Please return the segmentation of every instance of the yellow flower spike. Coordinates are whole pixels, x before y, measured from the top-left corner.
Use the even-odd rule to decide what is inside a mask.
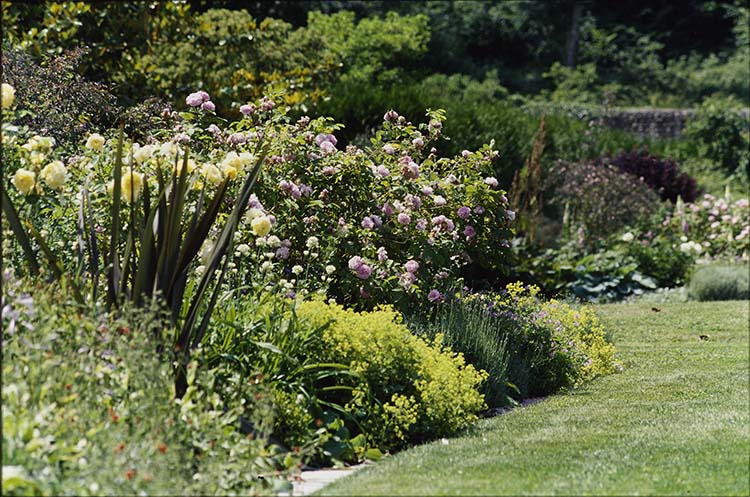
[[[223,174],[231,180],[233,180],[236,178],[238,171],[235,167],[230,166],[226,164],[222,164],[222,170]]]
[[[226,168],[230,167],[235,169],[235,173],[240,173],[244,165],[244,161],[240,155],[233,151],[230,151],[226,156],[222,164],[223,167]]]
[[[201,171],[206,180],[210,183],[217,185],[221,183],[223,179],[221,171],[216,166],[212,164],[207,163],[202,166]]]
[[[133,156],[137,163],[141,164],[151,158],[154,152],[155,148],[153,145],[147,145],[136,147],[134,146],[135,150]]]
[[[182,172],[184,163],[184,159],[180,158],[174,166],[177,176],[180,176]],[[196,168],[196,164],[193,159],[188,158],[187,169],[188,174],[192,173]]]

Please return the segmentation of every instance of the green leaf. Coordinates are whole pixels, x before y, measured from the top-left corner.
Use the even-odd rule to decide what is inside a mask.
[[[366,450],[364,454],[364,458],[371,461],[376,462],[384,457],[384,454],[377,448],[371,448]]]
[[[116,306],[119,300],[120,278],[121,278],[119,261],[118,246],[118,238],[120,230],[121,191],[122,169],[123,128],[122,124],[119,131],[115,159],[114,172],[113,199],[111,215],[110,252],[108,263],[109,268],[108,279],[108,303]]]
[[[39,265],[27,234],[21,223],[18,214],[9,197],[5,188],[0,188],[2,191],[2,209],[10,225],[12,230],[23,250],[32,275],[37,275],[39,272]]]

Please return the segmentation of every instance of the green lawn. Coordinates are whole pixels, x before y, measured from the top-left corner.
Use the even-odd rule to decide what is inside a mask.
[[[660,312],[652,310],[653,303],[597,306],[600,316],[616,345],[624,371],[595,381],[579,389],[480,423],[473,432],[444,444],[439,441],[405,451],[362,470],[323,489],[323,495],[517,495],[521,494],[608,495],[748,495],[750,491],[750,377],[748,301],[659,304]]]

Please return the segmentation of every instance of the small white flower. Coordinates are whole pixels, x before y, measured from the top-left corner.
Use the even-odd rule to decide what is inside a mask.
[[[293,274],[297,275],[301,274],[304,270],[302,266],[298,265],[294,265],[296,266],[293,266],[292,271]]]
[[[251,251],[250,247],[246,244],[241,244],[236,247],[236,252],[243,256],[247,256],[250,252]]]
[[[281,245],[281,241],[277,236],[273,235],[267,237],[267,245],[271,248],[279,248]]]
[[[336,271],[336,267],[332,265],[327,265],[325,268],[326,273],[330,275]]]
[[[634,235],[630,232],[627,232],[622,235],[622,241],[626,242],[630,242],[634,239]]]

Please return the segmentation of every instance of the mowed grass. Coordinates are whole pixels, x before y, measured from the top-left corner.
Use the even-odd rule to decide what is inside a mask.
[[[745,301],[659,304],[657,312],[650,303],[597,306],[597,311],[615,343],[624,371],[592,382],[580,388],[481,422],[469,433],[445,444],[440,441],[407,450],[336,482],[319,492],[323,495],[635,495],[748,495],[750,491],[750,412],[749,303]]]

